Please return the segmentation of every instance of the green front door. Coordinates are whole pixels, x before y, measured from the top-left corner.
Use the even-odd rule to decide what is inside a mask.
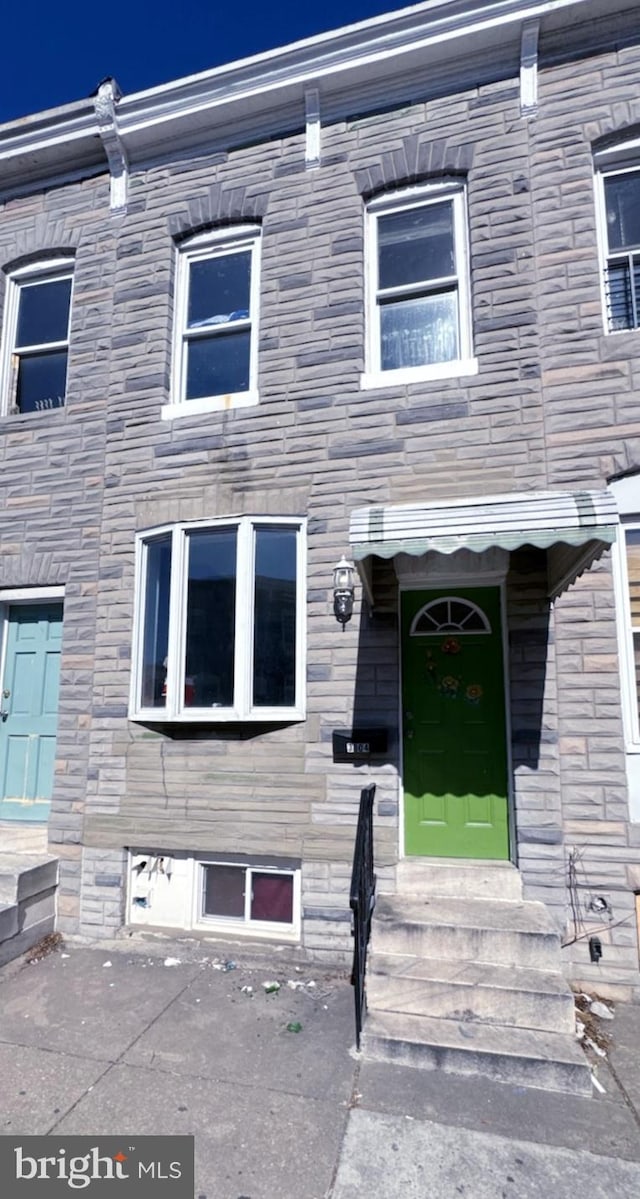
[[[57,720],[62,628],[62,605],[58,603],[13,605],[8,609],[4,661],[0,691],[0,820],[47,820],[53,783]]]
[[[430,590],[402,593],[402,633],[405,853],[409,855],[496,859],[508,859],[508,774],[500,594],[498,587]]]

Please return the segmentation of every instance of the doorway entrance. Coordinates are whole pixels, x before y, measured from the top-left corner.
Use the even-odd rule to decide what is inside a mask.
[[[503,860],[509,859],[508,810],[508,763],[505,708],[505,690],[500,590],[496,587],[404,591],[401,596],[402,650],[404,817],[405,855]]]
[[[53,785],[58,706],[63,608],[61,603],[46,602],[9,605],[6,611],[4,650],[0,691],[0,820],[44,821],[48,818]]]

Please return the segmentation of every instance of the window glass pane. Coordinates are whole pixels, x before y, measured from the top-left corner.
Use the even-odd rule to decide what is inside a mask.
[[[71,278],[20,286],[20,292],[16,340],[16,346],[21,347],[67,340],[71,289]]]
[[[188,536],[189,551],[187,610],[185,687],[184,703],[186,707],[233,707],[234,688],[235,599],[236,593],[236,529],[221,529],[215,531],[193,532]]]
[[[396,287],[455,275],[455,266],[452,200],[439,204],[435,204],[378,217],[379,288]]]
[[[60,408],[64,405],[67,367],[67,349],[21,356],[19,362],[16,395],[16,405],[20,413]]]
[[[631,619],[632,626],[640,628],[640,529],[627,529],[625,535],[627,555],[627,566]]]
[[[187,359],[186,400],[241,392],[249,390],[250,344],[250,330],[244,329],[234,333],[224,333],[211,337],[205,337],[192,340],[187,345]]]
[[[170,579],[171,563],[171,536],[167,536],[148,542],[146,549],[145,606],[144,617],[141,696],[141,707],[162,708],[166,706],[166,673],[168,646]]]
[[[479,630],[485,631],[485,626],[480,612],[465,601],[452,599],[449,604],[450,620],[451,624],[459,629],[463,629],[468,632]]]
[[[637,311],[634,317],[633,286],[640,301],[640,268],[634,264],[633,279],[629,265],[629,261],[626,259],[621,261],[613,261],[609,263],[606,277],[609,326],[610,330],[628,329],[633,328],[637,320]]]
[[[262,873],[252,872],[251,920],[268,921],[291,924],[293,920],[293,877],[272,873]]]
[[[457,292],[452,291],[411,300],[390,302],[381,305],[381,368],[385,370],[424,365],[455,360],[459,356]]]
[[[255,593],[254,628],[253,703],[257,706],[292,707],[295,703],[296,646],[296,531],[288,529],[258,528],[255,534]]]
[[[189,329],[218,324],[249,317],[251,254],[249,250],[190,263],[190,272],[187,325]]]
[[[636,691],[636,697],[639,713],[640,711],[640,632],[633,632],[634,663],[635,669]]]
[[[245,888],[246,871],[244,867],[221,865],[209,865],[204,868],[205,881],[204,886],[204,915],[239,918],[244,919]]]
[[[610,252],[627,249],[640,246],[640,170],[609,177],[605,179],[605,199],[608,243]]]

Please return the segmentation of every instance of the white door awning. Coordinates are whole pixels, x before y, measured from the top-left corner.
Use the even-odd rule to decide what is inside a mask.
[[[419,557],[429,552],[451,555],[461,548],[479,553],[495,546],[510,552],[528,544],[549,551],[549,596],[554,598],[590,566],[615,539],[618,517],[615,499],[609,490],[516,493],[435,503],[368,507],[353,510],[350,524],[350,544],[354,561],[362,563],[373,555],[387,560],[401,553]]]

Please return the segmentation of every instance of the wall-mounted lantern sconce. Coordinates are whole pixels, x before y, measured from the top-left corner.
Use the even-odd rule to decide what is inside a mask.
[[[333,574],[334,588],[334,613],[338,622],[342,625],[343,632],[346,624],[351,618],[353,611],[355,584],[355,567],[343,556],[334,568]]]

